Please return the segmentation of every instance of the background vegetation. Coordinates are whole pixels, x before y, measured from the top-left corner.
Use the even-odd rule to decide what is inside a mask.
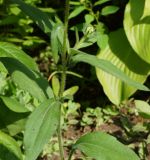
[[[136,88],[125,83],[100,69],[95,64],[96,69],[87,64],[82,62],[67,64],[70,68],[67,75],[67,80],[66,89],[62,95],[68,99],[64,101],[62,109],[62,133],[64,140],[65,156],[68,155],[72,144],[82,135],[88,132],[97,131],[103,131],[116,137],[121,142],[134,150],[141,160],[146,160],[150,159],[150,108],[149,103],[150,97],[149,92],[141,91]],[[70,1],[69,30],[68,32],[70,47],[90,54],[96,56],[100,59],[106,60],[114,64],[132,79],[150,88],[149,74],[150,66],[149,55],[141,54],[143,46],[139,49],[133,42],[135,40],[128,38],[134,36],[130,30],[131,24],[130,15],[124,11],[129,0],[80,0],[78,1]],[[0,0],[0,45],[5,47],[11,50],[11,44],[15,44],[19,50],[21,49],[34,59],[38,65],[39,69],[44,77],[48,80],[56,97],[59,93],[59,83],[60,77],[54,73],[61,71],[60,55],[61,49],[61,44],[54,40],[58,38],[61,43],[62,31],[61,25],[64,20],[64,1],[58,0],[43,1],[41,0],[24,0],[25,3],[37,8],[47,14],[53,24],[53,28],[49,33],[49,28],[44,26],[44,30],[47,34],[43,33],[43,26],[34,22],[34,18],[40,18],[40,14],[33,17],[27,12],[16,4],[8,0]],[[24,157],[24,151],[23,138],[26,122],[29,115],[32,111],[40,105],[40,101],[38,98],[42,95],[33,95],[24,83],[24,86],[18,85],[6,70],[7,67],[0,64],[1,71],[0,74],[0,94],[1,98],[0,103],[0,155],[2,155],[4,150],[1,140],[3,137],[8,138],[13,137],[20,147]],[[59,145],[57,139],[57,135],[55,135],[44,148],[38,159],[40,160],[59,159]],[[139,21],[135,22],[139,25],[143,23],[149,24],[149,19],[150,12],[145,11],[143,15],[145,16],[144,22]],[[83,153],[76,151],[73,157],[75,159],[87,159]],[[137,9],[139,13],[141,2],[138,0]],[[145,32],[150,34],[149,25]],[[4,155],[1,160],[8,160]],[[0,46],[0,54],[3,54],[2,48]],[[147,38],[144,42],[149,46]],[[137,15],[137,10],[131,17]],[[3,42],[10,42],[10,46],[6,44]],[[55,49],[58,44],[60,49]],[[15,47],[14,52],[18,53]],[[66,97],[71,94],[71,98]],[[24,106],[20,109],[18,106]],[[11,159],[13,159],[11,153],[10,154]],[[134,0],[132,5],[135,5]]]

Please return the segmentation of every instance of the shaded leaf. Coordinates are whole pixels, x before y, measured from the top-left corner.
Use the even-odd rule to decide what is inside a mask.
[[[48,36],[52,28],[52,22],[49,18],[48,15],[43,12],[37,8],[34,7],[25,3],[21,0],[10,0],[14,3],[18,4],[18,7],[27,15],[34,21],[35,21],[38,26],[46,33],[48,33]]]
[[[0,131],[0,159],[3,160],[20,160],[24,159],[22,157],[21,151],[17,143],[13,138],[6,134]]]
[[[38,156],[42,150],[45,144],[48,143],[48,142],[51,137],[55,132],[57,128],[58,122],[59,124],[60,108],[60,104],[59,102],[54,100],[55,99],[50,99],[45,101],[37,108],[35,110],[30,116],[27,122],[24,137],[24,141],[26,152],[25,160],[35,160]]]
[[[57,63],[59,58],[58,54],[59,48],[58,44],[59,46],[58,35],[59,37],[58,32],[59,27],[60,29],[60,24],[56,24],[53,28],[51,34],[51,43],[52,55],[54,59],[55,63]]]
[[[72,59],[75,62],[84,62],[89,64],[95,67],[97,67],[108,73],[112,74],[113,75],[130,85],[141,90],[149,91],[149,89],[145,86],[131,79],[127,76],[119,69],[110,62],[108,60],[98,59],[96,56],[88,54],[78,50],[72,49],[70,49],[70,50],[72,54],[77,54],[73,56]]]
[[[19,133],[24,130],[25,123],[26,121],[27,116],[28,118],[29,112],[27,113],[18,113],[14,112],[6,107],[2,101],[0,101],[0,130],[7,128],[10,135],[13,136]]]
[[[10,75],[11,75],[14,82],[22,89],[28,92],[34,97],[38,99],[39,101],[43,101],[48,98],[53,97],[53,93],[52,90],[49,85],[47,80],[44,79],[40,74],[30,70],[24,65],[15,59],[11,58],[9,58],[3,57],[5,58],[0,58],[0,60],[8,71]]]
[[[122,144],[113,137],[105,133],[101,132],[94,132],[85,135],[80,138],[79,139],[75,144],[73,147],[73,149],[77,149],[81,150],[84,154],[88,156],[96,159],[97,160],[107,160],[105,159],[112,160],[120,160],[121,157],[121,160],[139,160],[138,156],[131,150],[129,148]]]
[[[9,97],[1,96],[0,98],[1,98],[6,106],[11,110],[15,112],[20,113],[31,112],[26,108],[25,107],[25,106],[21,104],[15,99]]]
[[[38,71],[38,67],[33,59],[30,57],[20,49],[14,45],[10,43],[6,42],[0,42],[0,57],[10,57],[14,58],[18,60],[25,65],[30,69],[33,70]]]

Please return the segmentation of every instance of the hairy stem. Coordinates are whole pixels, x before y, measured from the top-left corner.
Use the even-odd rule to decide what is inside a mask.
[[[64,32],[63,45],[61,58],[62,62],[62,68],[61,81],[60,86],[59,97],[62,102],[62,106],[63,104],[63,100],[62,100],[64,89],[65,91],[66,81],[66,74],[67,68],[66,70],[67,66],[66,67],[67,63],[67,44],[66,46],[68,35],[68,24],[69,10],[70,6],[69,8],[69,0],[66,0],[65,11],[64,27]],[[62,135],[61,131],[62,133],[61,127],[62,129],[61,122],[61,107],[60,109],[59,123],[58,128],[58,139],[59,143],[60,157],[61,160],[65,160],[64,156],[64,152],[62,139]]]

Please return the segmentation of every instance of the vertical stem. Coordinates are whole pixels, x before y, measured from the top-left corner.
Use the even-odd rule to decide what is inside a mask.
[[[69,8],[69,1],[71,0],[66,0],[65,9],[65,13],[64,26],[64,30],[63,45],[61,58],[62,62],[62,68],[61,81],[60,85],[59,98],[62,100],[64,89],[65,91],[66,81],[66,72],[67,68],[66,70],[67,66],[66,68],[67,62],[67,44],[66,46],[68,35],[68,24],[69,10],[70,6]],[[62,105],[60,108],[59,124],[58,127],[58,138],[59,146],[60,154],[60,158],[61,160],[65,160],[64,155],[63,145],[62,138],[61,127],[62,129],[61,122],[61,109]],[[63,105],[63,100],[62,103]]]
[[[74,152],[74,150],[72,149],[69,155],[69,156],[68,160],[71,160],[72,156]]]

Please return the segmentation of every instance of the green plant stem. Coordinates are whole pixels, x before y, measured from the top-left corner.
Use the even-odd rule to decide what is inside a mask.
[[[70,6],[69,8],[69,0],[66,0],[65,12],[64,27],[64,31],[63,46],[61,58],[62,58],[62,68],[61,81],[60,85],[59,98],[61,101],[63,106],[63,93],[65,89],[66,83],[66,79],[67,73],[66,75],[67,68],[66,70],[67,66],[66,68],[67,62],[67,44],[66,46],[68,35],[68,24],[69,10]],[[60,109],[59,123],[58,128],[58,138],[59,146],[60,154],[60,158],[61,160],[65,160],[64,155],[63,144],[62,139],[62,135],[61,131],[62,133],[61,127],[62,129],[61,122],[61,106]]]
[[[72,156],[74,152],[74,150],[72,149],[69,155],[68,160],[71,160]]]

